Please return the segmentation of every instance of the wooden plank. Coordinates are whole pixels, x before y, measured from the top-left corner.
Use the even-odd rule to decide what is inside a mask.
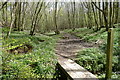
[[[112,74],[112,59],[113,45],[113,28],[110,28],[108,31],[107,44],[107,56],[106,61],[107,59],[106,68],[106,79],[110,79]]]
[[[76,73],[70,72],[72,70],[69,68],[68,67],[63,61],[67,62],[65,61],[68,59],[62,59],[62,61],[60,62],[58,62],[58,68],[59,66],[60,70],[62,70],[62,71],[65,75],[64,76],[68,77],[72,80],[73,80],[73,77],[77,78],[79,77],[76,75],[74,74]],[[71,76],[72,74],[73,76],[72,78]],[[68,73],[69,72],[69,75]]]
[[[58,62],[60,68],[61,66],[62,71],[68,76],[71,77],[69,78],[74,80],[77,79],[82,79],[86,80],[84,79],[94,80],[98,80],[96,76],[89,72],[85,69],[73,61],[69,59],[60,59]]]

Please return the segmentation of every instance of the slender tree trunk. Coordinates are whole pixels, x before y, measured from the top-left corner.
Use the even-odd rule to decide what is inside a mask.
[[[104,19],[104,23],[106,28],[106,31],[108,31],[108,27],[109,29],[108,24],[108,2],[103,2],[103,11],[102,11]]]
[[[70,29],[71,29],[71,23],[70,14],[69,7],[69,3],[66,3],[67,13],[68,24]]]
[[[57,0],[55,0],[55,7],[54,20],[55,27],[56,29],[55,34],[59,34],[60,33],[57,26]]]
[[[83,12],[84,16],[83,18],[84,22],[84,27],[87,27],[88,26],[86,16],[86,12],[84,10],[84,5],[85,4],[81,3],[81,7],[82,7],[84,14]],[[79,16],[79,20],[80,22],[80,18]],[[79,12],[80,14],[80,11]]]
[[[19,12],[18,17],[18,31],[20,31],[21,23],[21,2],[19,2],[18,5],[18,14]]]
[[[5,23],[8,24],[7,19],[7,2],[6,4],[6,16]],[[8,25],[7,24],[7,26],[8,26]]]
[[[32,19],[32,23],[30,33],[30,35],[33,35],[34,31],[33,33],[33,29],[35,22],[34,21],[36,17],[37,9],[39,5],[39,2],[38,2],[34,13]],[[34,3],[33,2],[33,4],[34,4]]]
[[[9,38],[10,35],[15,21],[15,15],[14,15],[16,11],[17,7],[16,5],[14,6],[13,4],[14,8],[12,11],[12,19],[10,27],[9,32],[8,32],[6,37]]]
[[[15,10],[15,17],[14,24],[14,28],[17,29],[17,20],[18,20],[17,16],[18,12],[16,8]],[[18,7],[18,2],[15,2],[15,7],[14,5],[15,8]],[[12,21],[13,21],[13,20],[12,19]]]
[[[92,24],[91,20],[92,18],[90,12],[91,14],[91,7],[89,2],[87,2],[85,3],[87,4],[83,3],[84,5],[87,9],[86,16],[86,20],[88,23],[87,24],[87,28],[91,29],[92,28]]]
[[[118,20],[119,7],[119,2],[113,2],[116,3],[115,12],[115,20],[114,24],[117,24]]]
[[[105,4],[104,8],[104,12],[103,12],[105,23],[106,30],[107,32],[109,27],[108,24],[108,2],[104,2],[103,4]]]
[[[5,24],[5,11],[3,7],[2,10],[2,16],[3,22],[1,23]],[[4,4],[2,1],[2,6]]]
[[[9,31],[7,35],[7,38],[10,36],[13,26],[15,18],[12,18],[12,20]],[[14,17],[14,14],[12,14],[12,17]]]
[[[23,11],[22,16],[22,20],[21,25],[22,23],[22,29],[20,30],[24,31],[25,23],[25,12],[27,7],[25,7],[25,2],[23,2],[23,8],[22,13]],[[26,4],[26,6],[27,6],[27,5]]]
[[[75,1],[73,2],[71,2],[72,12],[72,25],[73,29],[72,29],[74,32],[75,28]]]
[[[97,6],[93,1],[92,4],[94,4],[95,7],[103,13],[104,21],[106,29],[107,32],[108,30],[109,27],[108,26],[108,2],[103,2],[103,10],[98,7]]]
[[[96,30],[94,31],[98,31],[98,25],[96,17],[97,17],[95,12],[93,4],[92,3],[92,8],[94,16],[94,18],[96,26]],[[97,12],[97,11],[96,10],[96,12]]]
[[[71,28],[71,25],[70,14],[69,10],[67,10],[68,20],[69,27]]]
[[[40,12],[42,8],[43,2],[44,1],[42,1],[38,10],[38,12],[36,9],[35,14],[35,18],[33,20],[33,25],[32,23],[30,34],[31,36],[34,35],[35,28],[38,21],[38,15]]]
[[[109,19],[109,28],[112,28],[112,24],[111,19],[112,21],[111,17],[112,19],[112,2],[109,2],[109,16],[108,14],[109,18],[108,21]]]
[[[102,20],[101,11],[99,11],[99,29],[100,31],[100,27],[102,26]],[[99,1],[99,9],[101,6],[100,5],[101,3]]]
[[[10,3],[10,23],[12,23],[12,9],[15,9],[12,7],[12,3]]]

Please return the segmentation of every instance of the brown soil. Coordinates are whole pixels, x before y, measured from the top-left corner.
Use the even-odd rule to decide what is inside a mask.
[[[90,48],[98,46],[93,43],[87,42],[86,41],[79,38],[71,34],[67,33],[63,33],[63,36],[61,37],[62,39],[57,42],[56,47],[56,53],[59,57],[57,58],[61,57],[64,58],[75,59],[76,56],[78,52],[79,51],[85,48]]]
[[[18,54],[24,53],[31,52],[33,47],[32,46],[28,44],[24,44],[23,46],[20,46],[13,49],[8,50],[9,53],[14,53],[15,54],[20,53]]]

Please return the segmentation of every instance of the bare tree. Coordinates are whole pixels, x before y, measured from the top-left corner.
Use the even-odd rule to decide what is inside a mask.
[[[38,6],[40,2],[37,3],[36,9],[33,16],[31,28],[30,33],[31,36],[34,35],[35,28],[38,20],[38,15],[42,9],[43,1],[42,1],[39,8],[38,7]]]
[[[86,16],[87,17],[86,22],[87,22],[87,26],[90,30],[92,27],[92,21],[91,23],[92,19],[91,21],[92,17],[91,12],[92,11],[91,4],[90,2],[84,2],[83,4],[86,9],[87,9]]]
[[[2,6],[0,6],[0,10],[3,9],[8,2],[10,0],[5,1],[7,2],[2,3]]]
[[[99,27],[98,28],[99,24],[98,26],[97,15],[97,13],[96,15],[97,11],[96,9],[96,12],[93,4],[92,5],[92,11],[93,9],[94,18],[96,26],[96,30],[94,31],[98,31]]]
[[[15,14],[17,7],[14,3],[13,7],[14,5],[14,9],[12,11],[12,20],[10,26],[9,32],[7,34],[7,39],[10,35],[14,24],[15,18]]]
[[[99,8],[95,3],[96,2],[92,2],[92,3],[97,9],[103,13],[104,20],[106,29],[107,31],[109,27],[108,26],[108,11],[109,13],[108,8],[108,2],[103,2],[103,9]]]

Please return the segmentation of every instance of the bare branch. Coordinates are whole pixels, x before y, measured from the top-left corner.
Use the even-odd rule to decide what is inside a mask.
[[[105,12],[97,6],[93,1],[92,3],[96,8],[102,12]]]
[[[4,9],[4,7],[7,3],[9,0],[6,0],[8,1],[4,2],[0,9],[0,11],[3,7]]]

